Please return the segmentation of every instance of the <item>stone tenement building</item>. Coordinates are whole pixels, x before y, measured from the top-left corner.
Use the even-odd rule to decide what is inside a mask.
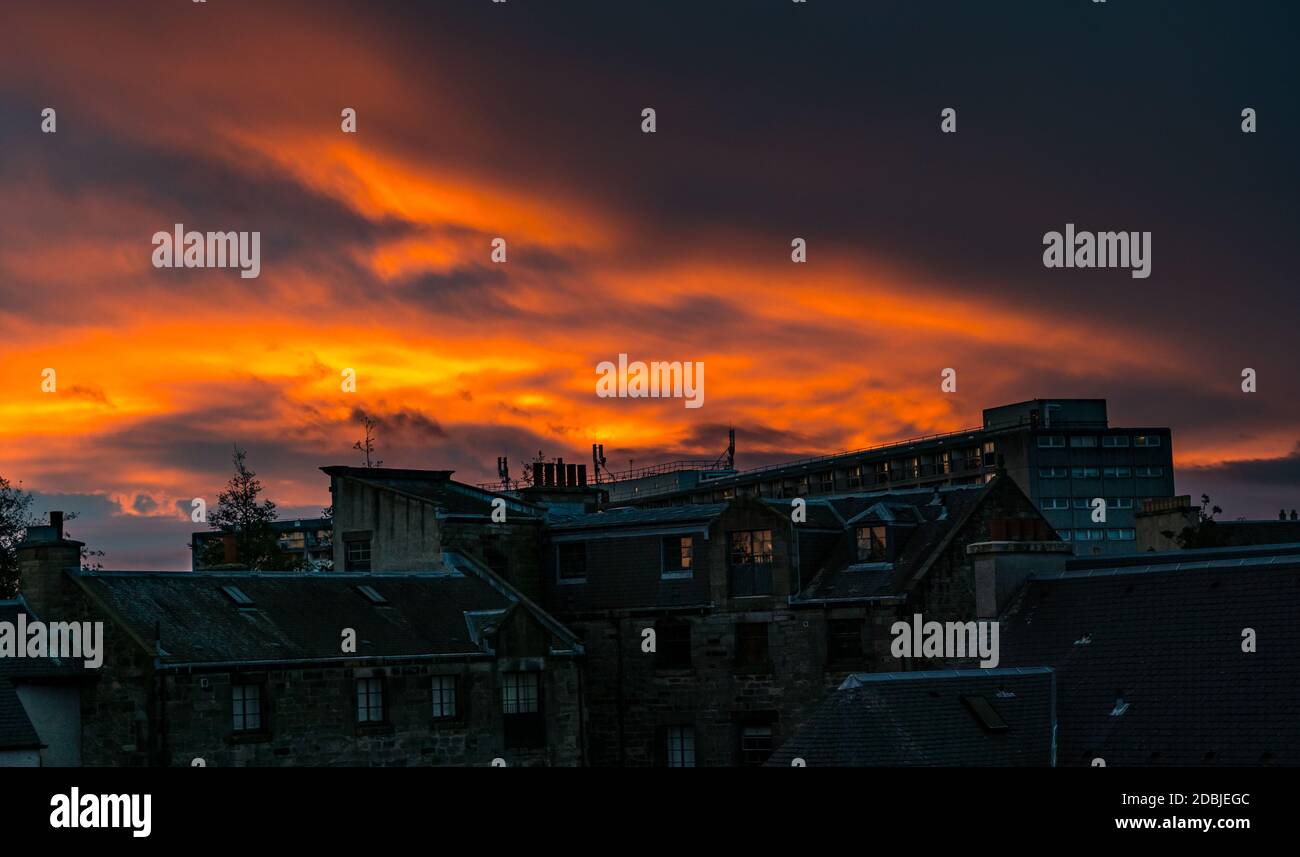
[[[589,758],[595,765],[762,765],[826,695],[854,672],[932,669],[957,662],[901,661],[891,655],[891,624],[921,612],[926,619],[966,621],[991,614],[1024,577],[1037,554],[1069,552],[1014,480],[998,474],[985,484],[839,496],[808,500],[806,522],[794,523],[791,502],[744,497],[723,503],[654,508],[622,508],[550,519],[542,602],[583,639],[586,651]],[[967,555],[971,543],[987,543],[987,554]]]
[[[209,765],[488,765],[500,757],[509,765],[577,765],[583,763],[581,645],[564,627],[477,560],[451,550],[404,573],[88,572],[79,570],[79,542],[64,539],[60,527],[32,527],[19,549],[22,592],[31,607],[47,620],[105,622],[105,657],[81,694],[81,761],[88,766],[189,765],[197,758]]]
[[[329,476],[333,510],[334,570],[339,571],[405,571],[430,567],[444,550],[455,550],[478,560],[534,600],[539,596],[538,557],[545,509],[516,497],[495,494],[451,479],[452,471],[437,471],[333,466],[321,468]],[[494,499],[505,516],[505,521],[492,521]]]

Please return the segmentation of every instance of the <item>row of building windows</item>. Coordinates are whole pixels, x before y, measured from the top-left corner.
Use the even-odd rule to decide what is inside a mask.
[[[1101,468],[1088,466],[1066,467],[1039,467],[1039,477],[1045,479],[1066,478],[1085,479],[1105,477],[1106,478],[1163,477],[1165,468],[1162,466],[1144,466],[1132,467],[1122,466]]]
[[[1064,529],[1058,531],[1063,541],[1134,541],[1136,537],[1134,528],[1114,528],[1108,529],[1092,528],[1090,529],[1076,529],[1072,530]]]
[[[1040,508],[1046,511],[1054,510],[1077,509],[1091,509],[1094,498],[1081,497],[1073,498],[1045,498],[1040,501]],[[1135,498],[1127,497],[1106,498],[1107,509],[1132,509],[1135,505]]]
[[[1096,448],[1099,444],[1099,438],[1095,435],[1075,435],[1068,437],[1068,445],[1073,448]],[[1100,438],[1100,446],[1108,448],[1126,448],[1130,446],[1130,437],[1126,435],[1105,435]],[[1063,435],[1039,435],[1037,442],[1039,448],[1064,448],[1067,444],[1067,438]],[[1132,446],[1145,448],[1158,447],[1162,445],[1161,435],[1137,435],[1132,437]]]
[[[502,672],[501,709],[505,719],[507,746],[514,748],[543,746],[545,733],[540,702],[540,674],[536,672]],[[266,731],[266,702],[261,683],[243,683],[232,685],[233,732],[241,734],[262,733]],[[356,721],[358,725],[382,725],[388,723],[385,684],[383,677],[364,677],[355,679]],[[463,710],[460,703],[459,680],[458,676],[432,676],[430,680],[431,700],[430,716],[434,721],[457,721],[463,719]]]

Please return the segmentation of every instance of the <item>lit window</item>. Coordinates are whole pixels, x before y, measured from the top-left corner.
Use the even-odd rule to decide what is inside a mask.
[[[1157,435],[1139,435],[1134,437],[1134,447],[1161,447],[1161,437]]]
[[[730,533],[729,580],[732,597],[746,597],[773,594],[772,568],[773,562],[772,532],[768,530],[756,531],[738,531]]]
[[[693,537],[666,537],[662,543],[662,576],[690,576],[692,572],[693,548]]]
[[[887,554],[886,528],[882,526],[866,526],[857,528],[856,534],[858,562],[874,561],[885,561]]]

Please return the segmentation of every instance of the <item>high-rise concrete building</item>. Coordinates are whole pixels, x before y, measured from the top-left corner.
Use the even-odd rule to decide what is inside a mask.
[[[1000,466],[1022,487],[1064,539],[1073,542],[1077,554],[1127,553],[1136,550],[1136,516],[1144,500],[1174,496],[1171,433],[1167,427],[1110,427],[1105,399],[1036,399],[984,410],[982,427],[743,471],[707,471],[665,482],[672,465],[658,467],[653,477],[620,479],[602,484],[612,504],[658,506],[721,502],[743,496],[778,498],[825,496],[876,490],[987,482]],[[683,462],[683,474],[696,469]]]

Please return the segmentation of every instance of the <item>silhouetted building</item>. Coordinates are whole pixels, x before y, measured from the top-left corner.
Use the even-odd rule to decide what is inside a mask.
[[[982,428],[906,440],[862,450],[769,466],[733,474],[700,471],[688,479],[677,473],[665,488],[665,474],[607,484],[612,502],[651,506],[723,502],[739,497],[807,498],[873,490],[984,483],[1001,465],[1037,505],[1055,529],[1081,555],[1131,552],[1136,544],[1135,515],[1144,499],[1172,497],[1174,488],[1170,429],[1161,427],[1110,428],[1104,399],[1036,399],[985,410]],[[1105,521],[1094,521],[1095,499],[1105,500]]]
[[[619,508],[549,521],[543,603],[583,639],[587,654],[588,747],[593,765],[761,765],[825,697],[852,673],[952,667],[959,663],[898,659],[891,654],[891,624],[918,612],[937,620],[972,620],[977,615],[977,561],[967,556],[966,545],[997,538],[1002,546],[1068,551],[1015,482],[1004,476],[983,484],[880,492],[806,501],[806,520],[795,522],[792,502],[754,498],[660,508]]]
[[[269,526],[276,537],[277,544],[291,559],[300,561],[307,569],[322,570],[328,569],[333,559],[332,534],[332,518],[311,518],[307,519],[289,519],[270,522]],[[234,535],[216,530],[192,532],[191,542],[192,570],[198,571],[235,563]],[[211,562],[205,561],[205,557],[213,558]]]

